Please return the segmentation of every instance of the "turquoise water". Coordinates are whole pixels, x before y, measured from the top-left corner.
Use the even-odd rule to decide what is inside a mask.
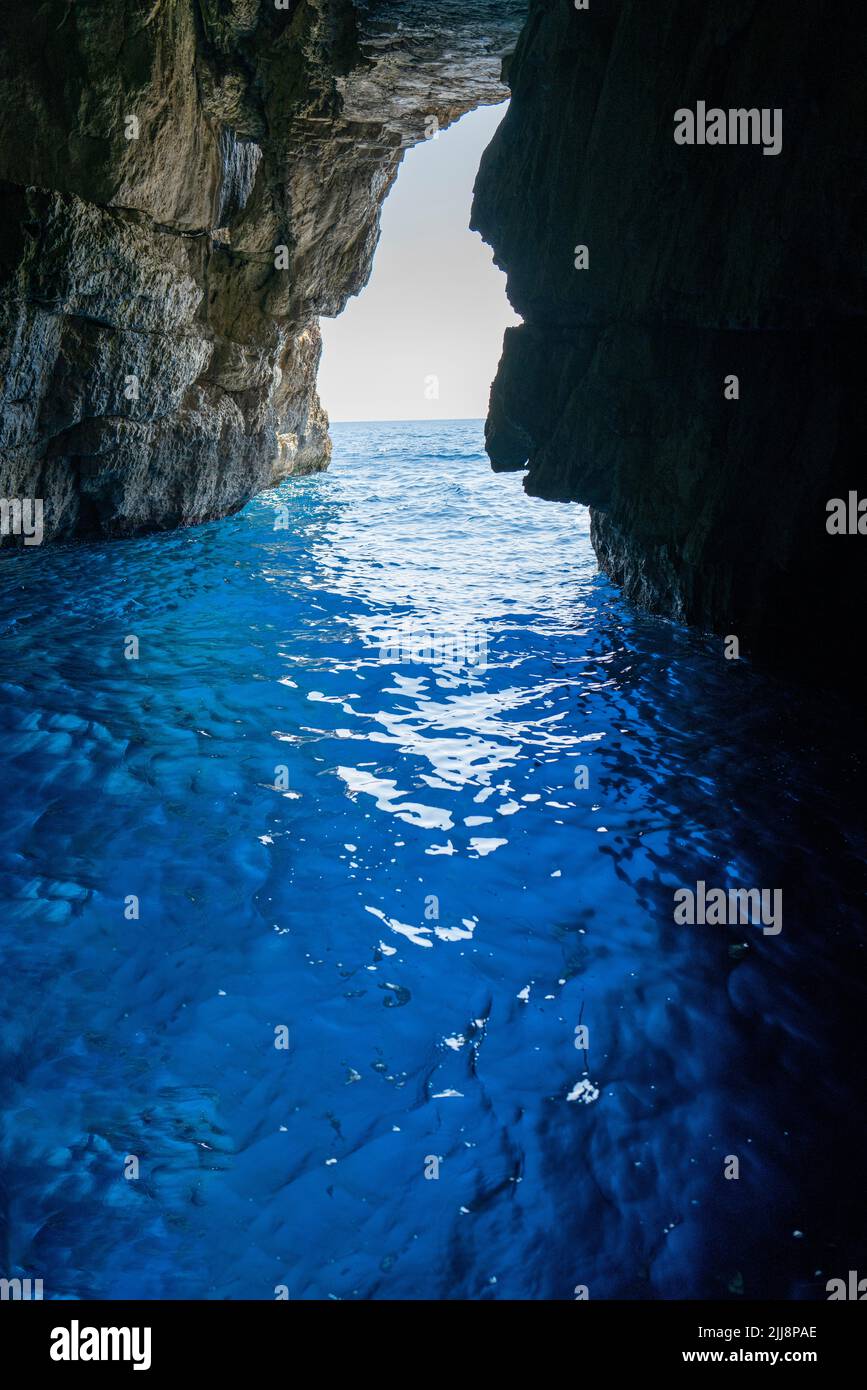
[[[335,426],[335,461],[327,474],[289,481],[233,518],[180,533],[3,555],[0,570],[4,795],[0,819],[2,866],[2,1275],[43,1277],[46,1297],[361,1298],[567,1298],[582,1284],[592,1298],[824,1297],[824,1282],[866,1259],[857,1220],[865,1146],[858,1099],[863,993],[864,772],[850,712],[722,657],[722,642],[634,612],[596,570],[585,509],[526,498],[519,476],[490,473],[479,422]],[[782,889],[784,929],[674,924],[673,891],[697,883]],[[429,636],[411,661],[394,660],[393,633]],[[739,1180],[723,1177],[729,1155],[740,1157]],[[457,633],[449,662],[434,658]]]

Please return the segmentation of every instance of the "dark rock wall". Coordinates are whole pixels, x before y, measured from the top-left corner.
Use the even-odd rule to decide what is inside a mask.
[[[444,126],[473,106],[502,99],[501,59],[516,43],[526,0],[424,3],[413,0],[234,0],[43,0],[34,6],[0,0],[0,498],[43,497],[47,537],[127,533],[220,517],[287,474],[326,466],[331,446],[315,386],[320,347],[318,316],[336,314],[368,280],[381,208],[406,147],[422,138],[430,114]]]
[[[531,0],[528,20],[509,70],[511,109],[481,164],[472,223],[491,243],[524,326],[509,330],[491,401],[486,439],[495,469],[527,468],[526,488],[535,495],[591,504],[593,539],[601,565],[637,602],[739,638],[744,644],[810,665],[848,660],[852,606],[864,592],[866,538],[826,534],[826,502],[867,484],[865,465],[865,210],[867,206],[867,25],[862,8],[810,0],[592,0],[588,11],[577,11],[571,0]],[[674,142],[674,112],[702,101],[723,108],[782,108],[784,144],[776,157],[753,145],[681,146]],[[739,376],[739,400],[725,400],[724,379]],[[589,270],[574,268],[577,245],[589,248]]]

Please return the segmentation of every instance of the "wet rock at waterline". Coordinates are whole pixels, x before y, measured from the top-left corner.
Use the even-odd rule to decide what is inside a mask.
[[[0,497],[43,499],[45,540],[92,534],[119,535],[194,523],[234,512],[256,493],[289,475],[326,467],[332,446],[316,390],[320,314],[334,315],[366,284],[378,235],[379,213],[405,149],[477,105],[503,99],[502,59],[514,47],[526,6],[521,0],[426,4],[322,0],[284,5],[186,0],[155,7],[114,0],[84,5],[48,0],[22,20],[20,6],[0,0],[0,201]]]

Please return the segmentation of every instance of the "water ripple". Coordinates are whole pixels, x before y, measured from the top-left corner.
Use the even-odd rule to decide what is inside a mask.
[[[525,498],[519,476],[489,472],[477,423],[336,427],[335,463],[327,475],[289,481],[232,519],[180,534],[1,556],[1,717],[7,791],[0,814],[5,929],[2,948],[2,1208],[7,1276],[44,1277],[46,1296],[270,1298],[284,1284],[292,1297],[570,1298],[581,1283],[595,1297],[816,1297],[863,1253],[852,1225],[865,1149],[853,1061],[863,1016],[864,768],[851,714],[723,658],[719,641],[631,611],[595,568],[584,509]],[[748,927],[676,926],[672,890],[697,882],[783,888],[786,926],[777,938]],[[426,633],[433,642],[469,631],[484,638],[484,659],[389,659],[389,635]],[[740,1181],[723,1179],[728,1154],[741,1157]],[[141,1161],[137,1182],[122,1175],[129,1154]],[[139,660],[123,658],[128,637],[138,638]]]

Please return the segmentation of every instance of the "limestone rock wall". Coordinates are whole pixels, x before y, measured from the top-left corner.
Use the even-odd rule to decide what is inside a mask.
[[[325,467],[330,453],[327,420],[316,395],[320,314],[335,315],[368,279],[382,206],[406,147],[424,137],[426,119],[434,114],[443,126],[478,104],[502,99],[501,61],[514,45],[526,7],[524,0],[429,4],[400,0],[47,0],[31,7],[0,0],[0,497],[43,497],[47,539],[92,534],[118,535],[193,523],[228,513],[288,473]]]

